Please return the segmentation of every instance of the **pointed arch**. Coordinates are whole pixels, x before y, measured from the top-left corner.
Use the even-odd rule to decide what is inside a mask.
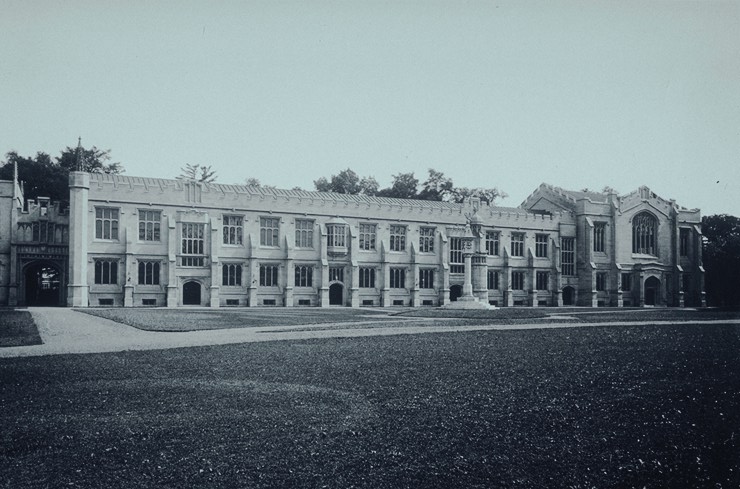
[[[632,252],[638,254],[643,254],[657,256],[657,220],[655,216],[647,211],[643,211],[633,217],[632,222]]]

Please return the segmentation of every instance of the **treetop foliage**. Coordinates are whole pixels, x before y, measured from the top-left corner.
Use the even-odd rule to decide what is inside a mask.
[[[437,201],[462,202],[469,197],[478,197],[482,200],[492,205],[499,199],[507,197],[506,193],[501,191],[497,188],[478,188],[456,187],[451,178],[447,177],[442,172],[429,168],[427,179],[422,183],[415,177],[414,173],[401,173],[394,175],[391,187],[380,189],[377,181],[372,175],[360,178],[358,174],[349,168],[348,168],[329,178],[321,177],[314,181],[316,191],[398,198]]]
[[[705,289],[710,306],[740,306],[740,289],[737,285],[737,278],[740,274],[740,218],[725,214],[706,216],[702,218],[703,250],[703,263],[706,271],[705,278]]]
[[[4,163],[0,170],[0,179],[9,180],[13,179],[13,166],[17,163],[19,179],[24,184],[24,195],[26,199],[34,199],[40,196],[48,197],[56,201],[68,201],[69,197],[68,182],[68,172],[77,170],[79,161],[80,170],[97,173],[122,173],[124,169],[120,162],[108,163],[111,159],[110,150],[101,150],[94,146],[88,149],[81,147],[67,147],[60,152],[60,156],[53,158],[45,152],[38,152],[32,157],[24,157],[13,151],[8,152]]]
[[[211,165],[186,164],[186,166],[181,168],[181,174],[176,178],[181,179],[193,180],[206,183],[214,182],[217,178],[216,171],[212,169]]]

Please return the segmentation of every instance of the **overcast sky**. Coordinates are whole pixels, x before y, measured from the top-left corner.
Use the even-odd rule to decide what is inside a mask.
[[[129,175],[173,178],[187,162],[214,166],[222,183],[243,183],[248,176],[282,188],[313,188],[313,180],[349,168],[389,186],[393,174],[412,171],[423,182],[429,167],[442,171],[459,186],[496,186],[511,195],[500,204],[515,207],[543,181],[569,189],[613,187],[624,194],[644,184],[660,195],[707,214],[728,213],[740,216],[740,1],[539,2],[479,1],[231,1],[0,1],[0,151],[33,155],[39,150],[55,155],[82,136],[83,146],[110,149]]]

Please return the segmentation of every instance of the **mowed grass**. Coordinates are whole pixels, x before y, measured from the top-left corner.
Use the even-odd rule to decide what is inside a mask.
[[[206,309],[159,309],[147,308],[77,309],[78,311],[108,319],[141,329],[151,331],[188,331],[269,326],[283,326],[345,322],[357,322],[370,321],[387,318],[389,312],[381,309],[321,308],[251,308],[210,310]]]
[[[27,311],[18,311],[10,309],[0,309],[0,347],[9,347],[35,345],[43,344],[36,326],[29,312]]]
[[[445,320],[457,325],[480,324],[514,324],[552,322],[554,317],[559,322],[666,321],[737,319],[740,313],[736,311],[677,309],[658,308],[654,309],[556,308],[500,308],[493,310],[460,310],[425,307],[421,308],[288,308],[273,308],[165,309],[141,308],[113,308],[109,309],[87,308],[78,311],[108,319],[144,330],[176,332],[237,328],[312,325],[325,325],[332,329],[337,322],[343,328],[385,327],[389,325],[410,324],[415,320],[414,325],[435,324],[430,319]],[[561,315],[572,319],[558,319]]]
[[[274,342],[127,353],[0,359],[0,484],[4,487],[357,487],[380,488],[413,487],[601,487],[738,487],[740,479],[740,328],[736,325],[681,325],[455,333]]]

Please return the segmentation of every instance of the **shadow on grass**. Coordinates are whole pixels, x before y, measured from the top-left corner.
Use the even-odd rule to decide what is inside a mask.
[[[0,347],[8,347],[38,345],[42,343],[38,330],[29,312],[8,309],[0,311]]]

